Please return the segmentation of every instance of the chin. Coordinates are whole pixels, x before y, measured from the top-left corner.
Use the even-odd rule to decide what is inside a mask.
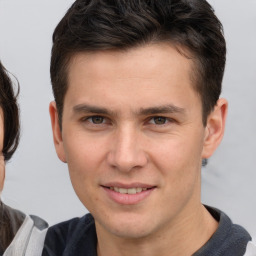
[[[119,226],[119,229],[113,229],[112,233],[116,236],[125,239],[137,239],[144,238],[150,235],[151,233],[149,229],[148,231],[148,227],[140,227],[136,226],[136,227],[127,226],[123,226],[121,230]]]
[[[140,216],[136,218],[135,216],[126,216],[126,218],[121,218],[113,217],[113,219],[108,223],[102,223],[106,230],[116,236],[121,238],[130,239],[136,239],[143,238],[148,236],[154,231],[154,227],[152,227],[152,221],[147,221],[147,218]],[[117,221],[114,220],[119,220]]]

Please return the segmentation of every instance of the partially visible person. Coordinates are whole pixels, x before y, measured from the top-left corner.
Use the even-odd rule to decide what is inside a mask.
[[[0,198],[0,256],[22,256],[20,255],[32,256],[41,255],[43,241],[46,233],[47,223],[38,217],[36,216],[29,216],[4,204]],[[11,79],[10,79],[6,70],[0,61],[0,195],[3,188],[5,175],[5,163],[11,158],[17,147],[19,142],[19,111],[15,94],[12,85]]]

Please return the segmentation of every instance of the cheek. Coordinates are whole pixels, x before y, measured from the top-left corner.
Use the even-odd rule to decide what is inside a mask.
[[[97,190],[97,171],[95,166],[97,162],[90,155],[82,154],[80,150],[76,155],[72,152],[73,156],[69,154],[69,161],[67,162],[69,171],[70,179],[75,192],[80,200],[86,207],[91,212],[91,205],[98,200],[97,194],[95,192],[95,187]]]
[[[86,136],[81,132],[75,132],[73,136],[71,133],[64,137],[64,149],[66,157],[67,163],[72,167],[71,171],[76,171],[78,172],[84,169],[91,171],[96,168],[100,164],[105,153],[106,147],[104,147],[105,141],[99,139],[95,139],[95,137]]]
[[[4,160],[2,156],[0,156],[0,193],[3,189],[5,174],[5,165]]]
[[[195,137],[191,136],[190,138],[186,136],[184,139],[181,137],[177,137],[174,139],[167,139],[162,143],[157,146],[151,147],[155,149],[150,153],[152,161],[155,167],[161,172],[163,177],[164,177],[163,182],[170,182],[174,186],[175,186],[181,183],[186,184],[194,183],[198,178],[198,174],[200,176],[201,162],[202,142],[199,140],[195,140]],[[185,187],[183,185],[179,187]]]
[[[171,143],[161,148],[154,153],[155,159],[154,164],[156,168],[161,174],[161,183],[162,195],[159,202],[163,207],[167,206],[165,211],[168,216],[171,213],[175,214],[183,209],[188,203],[193,201],[192,198],[197,198],[198,201],[200,197],[200,150],[194,149],[194,151],[190,148],[186,147],[182,142],[176,143]]]
[[[67,162],[69,169],[70,175],[74,176],[81,181],[86,181],[87,176],[88,177],[92,177],[97,173],[96,171],[100,165],[101,163],[101,155],[100,148],[92,144],[87,143],[83,144],[81,143],[77,143],[74,148],[69,145],[65,147],[65,151]]]
[[[87,206],[92,201],[96,201],[98,200],[97,196],[94,192],[98,185],[99,178],[101,170],[105,168],[101,168],[104,162],[106,151],[102,144],[97,143],[88,139],[84,139],[78,137],[77,135],[75,139],[70,136],[66,141],[65,139],[64,148],[67,162],[69,170],[70,178],[75,191],[78,196],[82,202]]]

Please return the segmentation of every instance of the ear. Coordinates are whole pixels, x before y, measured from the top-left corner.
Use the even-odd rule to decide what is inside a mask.
[[[49,110],[51,121],[53,136],[54,143],[57,155],[62,162],[66,163],[66,158],[63,143],[62,137],[62,133],[60,128],[58,114],[57,110],[56,103],[54,100],[53,102],[51,102],[49,106]]]
[[[222,139],[224,134],[226,118],[227,114],[228,105],[227,100],[223,99],[219,99],[214,109],[210,114],[207,119],[207,125],[206,123],[205,133],[204,144],[202,154],[202,158],[205,159],[209,158],[214,152],[220,143]]]

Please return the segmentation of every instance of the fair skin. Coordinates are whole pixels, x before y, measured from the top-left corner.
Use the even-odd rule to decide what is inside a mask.
[[[4,158],[2,153],[4,140],[4,125],[3,112],[1,108],[0,109],[0,194],[2,190],[3,189],[5,173],[5,165]]]
[[[101,51],[90,53],[80,53],[73,57],[69,65],[68,89],[65,96],[61,130],[58,123],[58,117],[55,102],[50,103],[50,112],[55,146],[59,158],[68,164],[71,180],[75,191],[81,201],[94,216],[98,240],[98,256],[126,255],[153,256],[172,256],[191,255],[208,241],[217,228],[217,223],[200,202],[201,162],[203,158],[209,158],[221,141],[224,130],[227,107],[227,101],[221,98],[208,118],[206,128],[202,123],[202,107],[200,98],[193,88],[191,78],[193,62],[183,56],[169,44],[162,43],[143,46],[124,51]]]

